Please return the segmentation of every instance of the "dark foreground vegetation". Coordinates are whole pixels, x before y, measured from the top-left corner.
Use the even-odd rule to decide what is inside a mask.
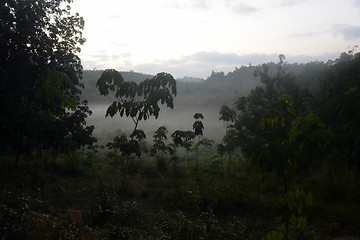
[[[131,118],[133,125],[127,129],[121,129],[109,143],[96,145],[96,139],[92,135],[94,128],[85,123],[91,112],[84,98],[97,98],[94,93],[82,95],[82,77],[82,66],[78,57],[79,47],[85,40],[81,34],[85,22],[77,15],[71,15],[67,7],[62,9],[59,1],[29,1],[7,0],[0,4],[1,27],[0,44],[0,153],[0,239],[270,239],[334,239],[339,238],[358,239],[360,235],[360,54],[354,49],[341,55],[334,61],[296,65],[287,64],[283,55],[279,55],[279,62],[240,68],[229,74],[214,73],[204,82],[178,84],[169,73],[160,73],[154,76],[132,73],[145,79],[130,81],[116,70],[103,70],[94,83],[99,97],[109,102],[105,116],[116,118]],[[249,81],[249,71],[258,84],[246,93],[240,88],[234,102],[221,97],[218,120],[223,122],[225,133],[218,142],[206,137],[206,131],[213,131],[204,124],[206,117],[199,111],[193,113],[193,121],[186,130],[169,131],[165,126],[159,126],[149,137],[138,126],[152,118],[157,119],[164,108],[177,109],[176,98],[192,100],[190,89],[205,99],[214,91],[226,93],[228,88],[236,88]]]

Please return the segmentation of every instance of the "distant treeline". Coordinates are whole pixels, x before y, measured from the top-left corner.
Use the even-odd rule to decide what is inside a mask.
[[[246,96],[254,88],[260,84],[259,78],[254,76],[254,71],[261,66],[254,66],[250,65],[237,68],[233,71],[226,74],[223,72],[212,72],[211,75],[202,81],[198,78],[194,78],[186,77],[177,79],[177,85],[178,93],[175,99],[175,105],[176,109],[201,108],[214,108],[218,109],[223,105],[232,105],[235,99],[241,96]],[[291,73],[296,80],[299,87],[303,89],[307,88],[311,89],[312,84],[316,82],[319,77],[329,65],[329,63],[319,62],[313,62],[305,64],[283,64],[284,71]],[[100,76],[103,70],[85,70],[83,73],[83,82],[85,87],[82,94],[82,98],[87,100],[91,104],[110,102],[114,99],[110,96],[106,97],[100,96],[98,89],[96,87],[96,83]],[[137,83],[152,77],[152,75],[140,73],[132,71],[125,71],[120,73],[126,81],[133,81]],[[265,63],[269,68],[269,74],[275,74],[279,66],[277,63]]]

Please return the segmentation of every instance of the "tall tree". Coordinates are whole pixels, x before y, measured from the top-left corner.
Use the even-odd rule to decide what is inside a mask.
[[[170,108],[174,108],[173,101],[173,95],[176,95],[176,82],[172,75],[167,73],[158,73],[157,75],[138,84],[131,81],[125,81],[120,73],[113,69],[107,69],[102,74],[98,80],[96,86],[98,87],[100,94],[106,96],[111,93],[116,99],[107,109],[106,116],[114,117],[118,113],[121,117],[125,116],[131,118],[134,123],[134,128],[128,140],[125,136],[115,138],[113,146],[119,146],[122,154],[126,156],[126,160],[124,168],[124,173],[122,183],[122,189],[123,191],[127,170],[129,160],[132,154],[136,154],[137,158],[141,156],[141,152],[139,142],[146,137],[143,131],[138,129],[138,125],[140,121],[149,119],[150,115],[158,118],[160,111],[159,102]]]
[[[318,92],[316,96],[317,101],[315,102],[317,111],[322,121],[332,130],[336,137],[336,144],[334,150],[336,149],[338,153],[342,153],[338,157],[346,161],[349,167],[357,166],[360,171],[360,124],[360,115],[359,111],[360,107],[360,52],[356,52],[356,48],[346,53],[342,53],[340,57],[331,63],[329,68],[322,77],[320,81]]]
[[[81,102],[80,97],[82,85],[80,81],[82,77],[82,67],[80,59],[77,55],[80,51],[80,47],[86,40],[81,36],[85,21],[78,14],[72,15],[70,11],[70,6],[66,6],[62,3],[71,3],[71,0],[38,0],[34,1],[20,0],[3,0],[0,5],[0,94],[0,128],[2,151],[17,153],[16,162],[18,162],[21,154],[26,153],[31,153],[35,148],[61,150],[74,143],[74,147],[95,141],[91,136],[93,127],[85,127],[85,118],[91,113],[88,108],[86,102]],[[87,139],[84,139],[84,132]]]
[[[282,67],[284,57],[280,55],[280,62],[278,65],[278,71],[274,74],[270,74],[267,64],[262,65],[262,69],[255,70],[255,75],[260,77],[262,85],[257,87],[246,97],[240,97],[235,103],[238,111],[237,118],[233,126],[237,133],[237,140],[242,151],[247,156],[256,159],[259,152],[258,149],[262,146],[276,139],[284,139],[288,137],[288,132],[297,112],[301,107],[301,99],[299,96],[299,91],[295,83],[294,77],[284,71]]]

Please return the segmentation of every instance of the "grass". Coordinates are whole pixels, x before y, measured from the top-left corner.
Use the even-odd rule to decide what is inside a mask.
[[[56,223],[61,220],[73,235],[88,233],[98,239],[150,239],[191,239],[263,239],[267,233],[281,230],[286,210],[283,200],[283,187],[276,179],[276,175],[269,174],[262,178],[254,166],[239,156],[234,160],[230,172],[226,164],[222,167],[216,162],[211,160],[201,161],[199,167],[185,157],[181,157],[175,174],[173,164],[165,156],[160,169],[155,158],[145,155],[141,158],[132,160],[129,167],[125,190],[121,192],[122,162],[121,157],[103,152],[74,153],[60,156],[54,160],[34,159],[30,161],[22,160],[16,181],[12,181],[13,158],[5,156],[1,157],[1,203],[0,222],[7,228],[0,231],[4,239],[36,239],[34,233],[29,231],[29,221],[43,221],[45,225],[54,227],[38,230],[45,231],[49,239],[64,239],[58,231],[65,226]],[[307,231],[316,231],[317,235],[321,237],[359,236],[360,204],[357,200],[359,186],[356,174],[344,177],[338,176],[329,183],[329,174],[323,172],[310,178],[299,177],[292,181],[290,188],[301,188],[314,192],[315,199],[314,206],[308,214],[308,223]],[[80,228],[74,228],[65,213],[68,208],[80,210],[85,225]]]

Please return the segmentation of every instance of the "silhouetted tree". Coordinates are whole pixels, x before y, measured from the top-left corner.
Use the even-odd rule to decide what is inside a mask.
[[[135,154],[138,158],[142,155],[138,141],[140,141],[146,137],[143,131],[137,129],[138,125],[141,120],[146,120],[151,116],[158,118],[160,111],[159,102],[170,108],[174,108],[172,95],[176,95],[176,82],[172,75],[167,73],[159,73],[151,79],[147,79],[138,84],[130,81],[126,82],[118,71],[113,69],[109,69],[104,71],[98,80],[96,85],[100,92],[100,94],[105,96],[111,93],[116,99],[108,108],[106,112],[106,117],[108,116],[112,117],[119,112],[120,117],[126,116],[131,118],[134,123],[134,128],[129,139],[125,141],[126,137],[124,136],[121,137],[121,151],[126,157],[122,187],[123,188],[127,170],[128,164],[131,154]]]
[[[0,128],[2,151],[16,153],[16,167],[21,155],[25,153],[30,154],[36,149],[53,149],[54,154],[59,150],[67,150],[70,144],[76,148],[85,144],[91,144],[94,139],[90,138],[93,128],[85,126],[85,119],[90,113],[86,102],[80,102],[82,69],[80,60],[77,55],[80,51],[79,46],[85,42],[82,33],[85,21],[77,14],[71,15],[69,6],[62,5],[72,1],[58,0],[41,0],[35,1],[13,0],[4,0],[0,5],[0,23],[1,27],[0,42]]]
[[[153,142],[154,142],[152,151],[154,154],[159,160],[160,154],[160,152],[166,152],[167,150],[167,149],[165,142],[163,141],[167,139],[167,135],[166,135],[168,131],[165,126],[161,126],[156,130],[154,135],[153,138]]]
[[[235,110],[232,109],[225,105],[223,105],[220,109],[220,116],[219,120],[225,121],[224,122],[224,123],[226,131],[228,130],[229,126],[229,124],[234,122],[236,118],[236,114]]]
[[[198,150],[200,139],[203,134],[203,130],[204,128],[203,124],[201,120],[205,118],[204,117],[201,113],[195,113],[194,117],[195,119],[195,121],[193,125],[193,129],[195,137],[197,136],[198,138],[197,142],[195,144],[195,158],[197,166],[198,166]]]

